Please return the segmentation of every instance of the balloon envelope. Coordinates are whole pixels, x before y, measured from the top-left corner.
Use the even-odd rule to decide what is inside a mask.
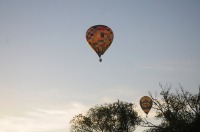
[[[96,25],[91,27],[87,30],[86,35],[86,39],[88,43],[91,47],[97,54],[99,57],[100,58],[105,52],[109,47],[111,44],[113,40],[114,36],[113,31],[108,26],[102,25]],[[101,59],[100,60],[101,62]]]
[[[147,115],[152,107],[153,102],[151,98],[147,96],[143,96],[140,100],[140,105],[143,111],[144,111]]]

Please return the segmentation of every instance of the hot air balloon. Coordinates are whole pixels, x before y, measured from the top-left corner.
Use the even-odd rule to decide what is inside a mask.
[[[113,40],[114,36],[113,31],[108,26],[102,25],[96,25],[91,27],[87,30],[86,35],[86,39],[88,43],[91,47],[97,54],[99,56],[99,60],[100,62],[102,61],[101,57],[110,46]]]
[[[140,105],[142,109],[146,114],[146,116],[147,116],[149,112],[152,107],[153,102],[151,98],[147,96],[143,96],[140,100]]]

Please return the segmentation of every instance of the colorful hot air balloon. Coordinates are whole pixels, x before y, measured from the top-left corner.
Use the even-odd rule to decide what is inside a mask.
[[[102,61],[101,56],[101,54],[102,56],[107,49],[108,49],[112,42],[114,37],[113,31],[108,27],[104,25],[96,25],[91,27],[87,30],[86,35],[86,39],[88,43],[91,47],[97,54],[99,56],[99,60],[100,62]]]
[[[152,99],[151,98],[147,96],[143,96],[140,100],[140,105],[142,109],[146,114],[147,116],[149,112],[152,107],[153,103]]]

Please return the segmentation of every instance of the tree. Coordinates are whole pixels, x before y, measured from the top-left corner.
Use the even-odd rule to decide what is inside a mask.
[[[78,115],[74,117],[73,118],[70,122],[71,126],[71,131],[74,132],[131,132],[135,130],[135,126],[140,124],[139,123],[141,122],[141,118],[139,117],[137,113],[134,109],[135,105],[131,103],[123,102],[118,100],[118,101],[113,103],[101,105],[100,106],[98,105],[94,107],[89,109],[85,116],[84,116],[81,114]]]
[[[161,94],[160,92],[161,98],[162,99],[158,99],[156,96],[155,98],[150,94],[154,104],[153,109],[157,110],[156,111],[156,118],[161,120],[161,122],[159,125],[155,125],[151,123],[146,120],[143,121],[142,125],[146,127],[150,127],[152,128],[146,130],[146,132],[185,132],[200,131],[200,125],[199,127],[200,121],[200,87],[199,89],[199,93],[195,94],[183,90],[182,86],[180,86],[180,91],[177,90],[176,93],[170,93],[171,85],[167,85],[164,89],[162,85],[160,85],[162,89]]]

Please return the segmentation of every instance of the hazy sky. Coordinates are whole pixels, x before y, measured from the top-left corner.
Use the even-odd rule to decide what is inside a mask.
[[[194,0],[100,0],[102,1],[94,0],[0,0],[0,132],[69,132],[69,121],[77,114],[86,112],[90,107],[108,102],[113,102],[119,100],[136,104],[140,116],[145,117],[138,104],[140,98],[150,92],[160,91],[159,83],[164,84],[169,83],[173,84],[173,89],[178,89],[180,83],[186,91],[197,92],[200,84],[200,0]],[[88,45],[85,38],[85,34],[88,28],[98,24],[108,25],[113,31],[115,36],[112,45],[102,57],[103,61],[100,63],[97,55]],[[142,128],[138,127],[135,132],[141,132]],[[150,111],[150,119],[154,112]]]

